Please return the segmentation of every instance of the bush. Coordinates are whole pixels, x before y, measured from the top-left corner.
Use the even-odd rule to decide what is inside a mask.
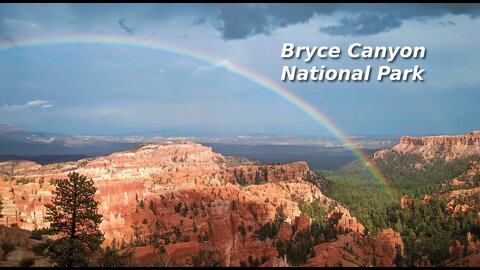
[[[5,254],[6,254],[14,250],[15,249],[15,245],[7,241],[6,241],[2,243],[1,247]]]
[[[24,185],[29,183],[36,182],[32,179],[24,178],[19,178],[21,179],[16,179],[16,184],[19,185]]]
[[[119,250],[113,247],[108,247],[108,245],[105,249],[100,251],[99,256],[98,262],[98,266],[103,267],[122,267],[126,266],[123,263],[125,258],[129,256],[130,256],[129,251],[122,256],[118,254]]]
[[[32,247],[32,251],[37,255],[43,256],[45,251],[47,248],[47,244],[43,243],[39,243],[37,244]]]
[[[46,234],[41,230],[33,230],[31,233],[30,239],[38,240],[42,240],[43,239],[43,235]]]
[[[20,262],[20,266],[23,267],[30,267],[34,265],[35,261],[35,259],[30,257],[28,258],[23,258]]]

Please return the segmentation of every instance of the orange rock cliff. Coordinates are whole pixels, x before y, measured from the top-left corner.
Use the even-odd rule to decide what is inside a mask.
[[[46,213],[44,204],[51,201],[53,187],[50,183],[51,179],[66,178],[68,173],[75,171],[93,179],[97,188],[96,200],[100,201],[99,212],[104,216],[100,228],[106,234],[103,246],[123,242],[132,243],[137,246],[135,255],[145,266],[153,261],[159,245],[163,246],[170,264],[192,265],[192,258],[202,251],[214,253],[220,265],[237,266],[245,263],[250,259],[257,259],[265,265],[289,265],[283,258],[277,258],[278,253],[271,239],[260,241],[256,236],[256,231],[263,225],[274,220],[280,208],[287,218],[281,227],[278,238],[287,239],[292,238],[298,230],[309,229],[310,218],[300,210],[300,203],[310,203],[317,199],[327,208],[336,203],[323,195],[319,187],[306,179],[313,174],[305,161],[279,165],[231,165],[225,157],[202,145],[185,141],[141,145],[133,149],[105,156],[43,166],[27,161],[9,161],[0,163],[0,193],[4,201],[4,216],[0,223],[9,226],[13,224],[21,229],[32,230],[47,226],[43,220]],[[345,208],[338,205],[326,218],[335,217],[337,229],[351,231],[370,241],[370,237],[363,236],[364,228]],[[297,224],[297,231],[293,231],[293,223]]]
[[[480,131],[474,131],[462,135],[444,136],[415,137],[407,136],[402,136],[399,143],[390,149],[379,151],[374,154],[374,158],[379,158],[390,152],[405,153],[414,153],[422,155],[426,159],[431,159],[439,155],[444,155],[445,160],[448,160],[480,154]]]

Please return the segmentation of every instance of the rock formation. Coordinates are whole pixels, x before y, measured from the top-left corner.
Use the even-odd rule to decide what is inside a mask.
[[[322,194],[318,186],[308,181],[315,173],[311,172],[304,161],[280,165],[256,165],[252,163],[232,164],[232,160],[214,152],[210,148],[191,142],[182,141],[141,145],[137,148],[105,156],[43,166],[31,162],[13,161],[0,163],[0,193],[4,202],[4,216],[0,222],[8,226],[14,225],[27,231],[47,227],[43,220],[46,213],[44,205],[52,200],[52,179],[66,178],[68,173],[75,171],[94,180],[97,191],[95,199],[100,202],[99,212],[104,216],[100,228],[106,234],[103,246],[124,243],[128,243],[133,246],[121,252],[132,251],[135,264],[146,266],[159,266],[216,264],[226,266],[252,265],[275,266],[289,266],[285,258],[280,258],[273,241],[293,239],[298,232],[308,230],[311,225],[311,218],[300,210],[299,203],[311,203],[318,200],[326,210],[334,205],[334,201]],[[338,241],[316,245],[317,256],[308,263],[322,266],[328,261],[328,265],[349,264],[342,256],[349,256],[350,245],[360,257],[350,259],[357,265],[380,265],[389,266],[393,264],[396,249],[404,250],[398,234],[387,230],[376,236],[363,236],[365,229],[348,210],[339,205],[327,215],[326,219],[332,221],[339,232],[351,232],[346,235],[340,235]],[[260,240],[258,233],[262,226],[275,220],[280,213],[285,218],[273,240],[269,238]]]
[[[2,243],[2,248],[0,248],[0,267],[15,267],[22,266],[26,260],[31,260],[33,266],[51,266],[47,259],[38,256],[32,251],[32,247],[39,242],[38,240],[30,239],[31,235],[31,232],[26,230],[21,229],[15,226],[11,227],[7,227],[3,225],[0,225],[0,243]],[[12,245],[10,250],[4,250],[4,247],[7,243]]]
[[[394,266],[397,253],[403,254],[403,243],[400,234],[395,232],[391,229],[386,229],[376,236],[365,236],[357,232],[353,231],[345,235],[339,235],[338,240],[334,242],[330,242],[322,243],[314,247],[316,256],[308,260],[305,266],[314,267],[322,267],[326,266],[331,267],[344,266],[342,267],[365,266],[381,266],[385,267]]]
[[[364,226],[358,222],[356,218],[351,216],[351,215],[348,209],[341,207],[336,206],[327,216],[327,220],[332,221],[334,221],[335,227],[338,231],[353,231],[357,232],[361,234],[364,234],[365,230]]]
[[[424,158],[428,160],[440,156],[448,160],[475,155],[480,155],[480,131],[474,131],[462,135],[444,136],[415,137],[407,136],[402,136],[399,143],[390,149],[378,151],[374,154],[374,158],[381,158],[387,153],[391,152],[404,153],[414,153],[419,154]]]
[[[278,209],[283,209],[288,225],[302,214],[298,203],[319,200],[327,206],[333,201],[324,196],[317,186],[303,179],[311,173],[305,161],[280,165],[247,165],[229,166],[222,155],[212,152],[212,148],[189,142],[181,141],[143,145],[137,148],[105,156],[43,166],[31,162],[17,161],[0,163],[0,193],[4,201],[4,217],[0,222],[8,226],[15,224],[22,229],[33,230],[48,226],[43,221],[46,211],[44,204],[52,200],[52,179],[66,178],[68,173],[75,171],[93,179],[97,188],[96,200],[100,201],[99,212],[104,216],[100,228],[105,234],[104,246],[124,241],[142,246],[135,249],[135,258],[148,265],[154,262],[159,250],[151,249],[151,243],[161,244],[165,249],[171,263],[192,264],[192,257],[202,251],[221,253],[221,265],[236,265],[247,262],[250,256],[254,260],[272,260],[272,264],[283,264],[276,258],[277,252],[271,241],[255,241],[255,233],[261,225],[274,220]],[[309,216],[300,216],[301,224]],[[285,227],[286,238],[291,237]]]

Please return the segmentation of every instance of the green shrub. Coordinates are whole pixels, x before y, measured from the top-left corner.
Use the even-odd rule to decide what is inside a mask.
[[[33,179],[23,178],[23,177],[19,179],[16,179],[16,184],[19,185],[24,185],[26,184],[35,182],[35,180]]]
[[[33,230],[31,233],[30,239],[38,240],[42,240],[44,233],[43,231],[39,230]]]
[[[6,254],[14,250],[15,249],[15,245],[14,244],[7,241],[6,241],[2,243],[1,247],[5,254]]]
[[[43,256],[46,249],[48,245],[48,244],[43,243],[39,243],[37,244],[32,247],[32,251],[37,255]]]
[[[23,267],[30,267],[34,265],[35,261],[35,259],[30,257],[28,258],[23,258],[20,262],[20,266]]]

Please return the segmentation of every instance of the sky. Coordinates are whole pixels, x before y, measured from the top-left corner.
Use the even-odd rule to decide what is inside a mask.
[[[457,134],[480,129],[480,34],[480,5],[476,4],[0,4],[0,44],[9,47],[0,51],[0,124],[14,125],[29,130],[70,134],[110,135],[175,130],[186,135],[199,133],[226,134],[329,135],[330,131],[290,102],[255,82],[225,68],[231,63],[278,84],[306,102],[331,120],[337,127],[348,135],[424,135]],[[295,65],[307,67],[325,65],[329,68],[362,68],[366,65],[389,65],[385,60],[353,60],[344,55],[339,59],[315,59],[307,65],[298,59],[287,60],[280,57],[282,46],[286,41],[301,46],[339,46],[345,54],[349,44],[357,42],[367,46],[425,46],[428,52],[425,59],[398,60],[390,66],[403,69],[418,65],[426,70],[423,82],[396,82],[371,80],[367,82],[282,82],[279,78],[284,65]],[[213,62],[171,52],[117,44],[75,43],[38,46],[22,46],[22,40],[58,38],[71,35],[90,35],[148,39],[207,55]]]

